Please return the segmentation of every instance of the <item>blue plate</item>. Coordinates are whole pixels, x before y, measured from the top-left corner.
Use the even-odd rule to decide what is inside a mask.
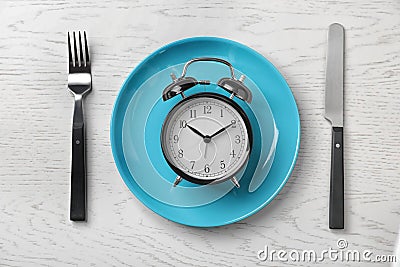
[[[229,40],[212,37],[197,37],[178,41],[161,48],[149,56],[135,68],[123,85],[115,103],[111,121],[111,143],[114,159],[124,182],[136,197],[149,208],[160,215],[175,222],[192,226],[205,227],[219,226],[235,222],[254,214],[270,202],[282,188],[288,179],[296,161],[300,139],[300,125],[299,116],[295,101],[287,84],[275,67],[261,55],[246,46]],[[160,151],[159,136],[160,124],[171,106],[162,105],[160,99],[162,90],[171,81],[166,78],[171,70],[180,73],[182,64],[193,58],[205,56],[218,57],[228,60],[239,74],[243,73],[254,86],[266,102],[266,109],[255,108],[255,117],[250,107],[242,107],[251,114],[252,126],[256,125],[260,126],[266,125],[263,119],[257,121],[263,113],[272,113],[274,123],[279,132],[279,136],[272,165],[268,172],[264,174],[265,180],[257,190],[250,193],[244,185],[240,189],[222,188],[227,185],[216,187],[227,192],[203,205],[174,205],[175,198],[169,201],[160,201],[167,191],[159,185],[169,182],[174,174],[167,171]],[[219,76],[219,69],[209,66],[197,68],[201,72],[212,69],[211,74]],[[143,189],[143,181],[159,190],[152,194]],[[178,190],[193,190],[190,184],[184,185]],[[261,130],[261,142],[266,139],[264,126]],[[251,164],[257,156],[252,151],[248,168]],[[167,197],[179,196],[178,191],[170,192]],[[257,152],[262,154],[266,146],[264,142],[262,148]],[[146,165],[143,159],[150,160],[151,164]],[[150,173],[147,177],[137,174],[141,173]],[[164,178],[159,180],[153,179],[157,176]],[[153,124],[145,123],[153,120]],[[250,172],[246,170],[244,177]],[[151,107],[144,101],[149,101]],[[161,194],[159,198],[154,194]],[[145,149],[139,150],[142,145]]]

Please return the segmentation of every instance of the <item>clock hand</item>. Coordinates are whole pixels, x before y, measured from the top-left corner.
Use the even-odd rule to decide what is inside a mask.
[[[227,129],[234,124],[232,123],[220,129],[216,132],[211,135],[210,138],[210,139],[221,133]]]
[[[187,127],[193,131],[195,133],[204,139],[205,137],[202,133],[193,127],[188,124],[187,123]]]

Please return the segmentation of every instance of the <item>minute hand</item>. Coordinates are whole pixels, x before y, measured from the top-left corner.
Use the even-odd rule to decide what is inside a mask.
[[[210,138],[212,138],[221,133],[227,129],[234,124],[232,123],[220,129],[211,135]]]

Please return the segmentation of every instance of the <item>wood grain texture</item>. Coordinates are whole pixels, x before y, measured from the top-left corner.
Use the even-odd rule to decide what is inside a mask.
[[[389,254],[393,252],[400,219],[400,133],[400,4],[399,0],[279,1],[210,1],[206,0],[148,1],[109,0],[103,1],[22,0],[0,2],[0,87],[3,92],[0,103],[0,266],[248,266],[284,265],[279,262],[260,262],[255,254],[266,245],[273,249],[314,249],[318,251],[336,246],[338,238],[345,238],[352,249],[370,249],[376,254]],[[113,103],[123,82],[131,70],[145,57],[160,46],[178,39],[201,35],[226,37],[246,44],[266,56],[283,74],[292,90],[298,105],[302,126],[301,146],[298,160],[291,179],[274,201],[256,215],[233,225],[210,229],[196,229],[169,222],[150,211],[135,198],[123,183],[113,162],[109,138],[109,124]],[[71,123],[73,100],[66,88],[67,55],[66,31],[85,29],[88,33],[93,65],[93,90],[85,102],[88,154],[88,223],[72,223],[68,220]],[[332,231],[328,229],[328,206],[331,129],[323,117],[326,41],[328,24],[340,21],[346,29],[345,126],[345,195],[346,231]],[[288,261],[287,265],[311,265]],[[360,263],[344,263],[348,266],[360,266]],[[328,260],[324,265],[338,266]]]

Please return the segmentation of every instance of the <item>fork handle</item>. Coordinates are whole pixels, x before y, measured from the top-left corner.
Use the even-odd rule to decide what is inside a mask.
[[[70,221],[86,221],[86,190],[87,184],[86,173],[85,144],[84,125],[83,114],[82,101],[82,97],[76,97],[75,102],[73,121],[72,138],[72,156],[71,179],[71,187],[70,210]]]

